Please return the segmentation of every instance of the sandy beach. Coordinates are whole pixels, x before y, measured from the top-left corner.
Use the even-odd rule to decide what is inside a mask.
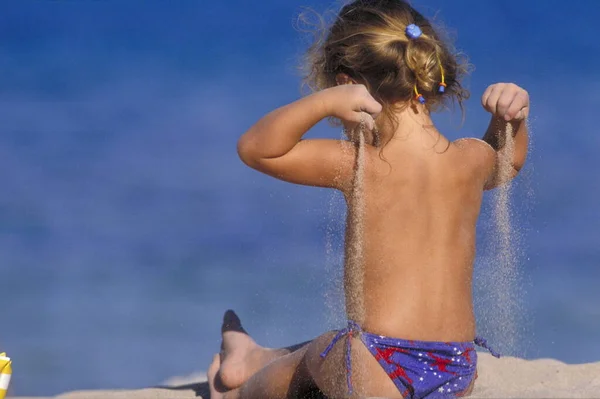
[[[551,359],[527,360],[509,357],[496,359],[483,352],[480,356],[479,369],[479,377],[472,398],[600,398],[600,362],[585,364],[570,365]],[[54,397],[60,399],[95,399],[99,398],[118,399],[150,399],[209,398],[205,374],[200,372],[186,377],[175,377],[165,382],[161,387],[129,391],[83,391],[67,393]],[[35,398],[13,397],[13,399],[33,399]]]

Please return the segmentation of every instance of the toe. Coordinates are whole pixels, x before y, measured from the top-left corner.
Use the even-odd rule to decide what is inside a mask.
[[[227,310],[224,315],[223,320],[221,331],[223,333],[231,331],[239,332],[247,334],[247,333],[242,326],[241,321],[237,315],[233,310]]]
[[[212,363],[210,364],[207,375],[211,378],[209,379],[213,379],[219,370],[219,369],[221,365],[220,359],[220,355],[216,353],[213,357]]]
[[[210,393],[210,399],[219,399],[223,398],[222,392],[223,392],[219,385],[219,381],[218,374],[220,367],[220,357],[218,354],[214,354],[213,360],[208,369],[207,375],[208,377],[208,382]]]

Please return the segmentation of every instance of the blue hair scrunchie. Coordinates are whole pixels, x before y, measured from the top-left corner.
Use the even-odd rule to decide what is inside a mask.
[[[422,35],[422,31],[418,26],[414,24],[409,24],[406,28],[405,32],[407,37],[413,40],[418,38]]]

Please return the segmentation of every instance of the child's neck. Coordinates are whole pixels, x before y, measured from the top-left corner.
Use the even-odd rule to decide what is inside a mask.
[[[406,107],[394,113],[396,123],[384,123],[379,132],[382,145],[395,138],[403,138],[408,140],[415,139],[421,141],[425,138],[421,135],[432,136],[433,139],[439,139],[439,133],[435,127],[428,110],[421,105]]]

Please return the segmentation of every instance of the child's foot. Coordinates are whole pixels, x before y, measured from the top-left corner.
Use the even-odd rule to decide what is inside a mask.
[[[245,382],[257,371],[276,357],[281,356],[275,351],[259,346],[248,334],[242,326],[239,317],[231,310],[225,311],[222,327],[222,333],[220,379],[224,387],[230,389],[234,389],[240,387]]]
[[[243,384],[250,376],[247,371],[247,363],[249,363],[251,353],[259,347],[243,328],[240,320],[233,310],[227,310],[224,315],[222,327],[221,361],[220,374],[220,379],[225,387],[231,389],[237,388]]]
[[[217,376],[219,372],[219,369],[221,365],[219,355],[214,355],[213,360],[208,369],[207,375],[210,392],[210,399],[222,399],[225,395],[216,388],[217,380]]]

